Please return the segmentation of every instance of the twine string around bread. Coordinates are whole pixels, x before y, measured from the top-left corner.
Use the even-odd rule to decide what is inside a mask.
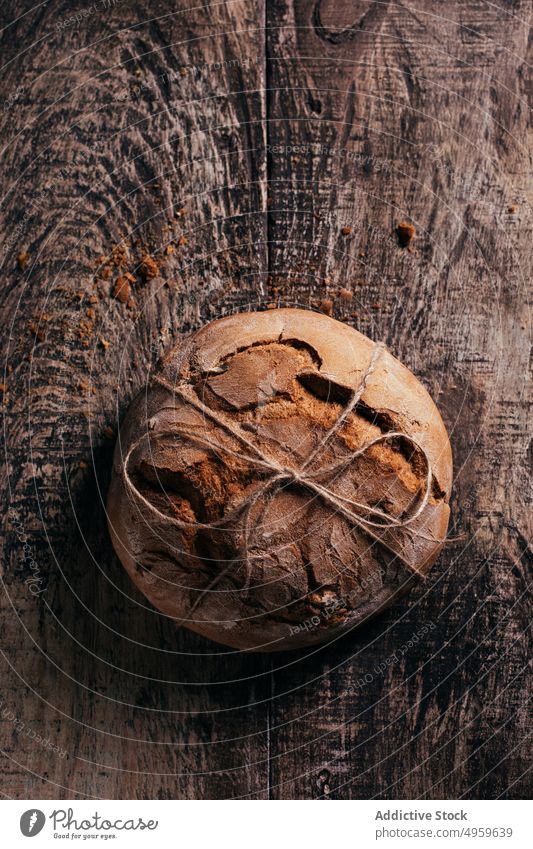
[[[201,527],[211,529],[222,528],[243,516],[243,556],[232,559],[227,567],[219,572],[190,608],[189,615],[193,613],[205,596],[240,562],[246,568],[246,577],[243,589],[248,590],[251,574],[250,560],[264,555],[249,553],[250,526],[252,511],[259,500],[263,499],[263,514],[271,498],[286,485],[296,485],[308,490],[403,562],[412,572],[421,575],[418,569],[377,532],[397,528],[406,528],[420,517],[429,501],[433,479],[432,466],[426,450],[412,437],[400,431],[388,431],[370,440],[347,456],[327,466],[314,471],[309,468],[317,457],[330,443],[358,404],[385,348],[384,343],[377,343],[359,384],[335,421],[299,467],[285,466],[273,459],[247,437],[243,431],[219,412],[215,412],[204,404],[188,383],[184,382],[174,384],[161,375],[153,376],[157,383],[193,407],[241,445],[241,451],[217,442],[183,422],[173,422],[173,428],[146,432],[132,444],[122,464],[123,480],[128,492],[161,518],[180,528]],[[206,524],[199,522],[190,522],[164,514],[140,492],[131,479],[128,469],[131,457],[143,440],[177,436],[197,444],[218,456],[222,453],[264,472],[268,475],[261,485],[217,521]],[[406,441],[422,455],[426,471],[423,496],[419,498],[420,486],[413,501],[419,500],[415,510],[413,503],[397,517],[364,503],[342,496],[320,482],[319,478],[334,479],[373,446],[398,439]],[[414,529],[414,533],[433,542],[443,542]]]

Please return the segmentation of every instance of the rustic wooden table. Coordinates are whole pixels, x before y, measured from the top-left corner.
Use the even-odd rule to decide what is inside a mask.
[[[181,1],[98,0],[92,3],[14,1],[1,7],[2,126],[0,254],[5,456],[1,724],[3,796],[21,798],[520,798],[531,794],[527,663],[530,656],[527,565],[531,566],[531,386],[527,378],[531,323],[531,0],[472,1],[232,0],[196,5]],[[147,605],[123,572],[109,545],[103,506],[117,424],[160,354],[189,330],[227,312],[271,305],[300,305],[328,311],[386,345],[419,376],[437,401],[451,434],[455,464],[452,535],[465,535],[447,547],[425,585],[360,631],[319,650],[268,657],[231,652],[175,627]],[[394,230],[404,218],[418,229],[411,250],[400,248]],[[113,298],[117,275],[131,274],[131,290]]]

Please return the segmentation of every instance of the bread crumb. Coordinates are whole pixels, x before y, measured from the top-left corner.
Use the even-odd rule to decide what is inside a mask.
[[[25,269],[29,261],[29,253],[24,250],[18,253],[17,260],[18,266],[21,271]]]
[[[399,246],[402,248],[408,248],[416,236],[416,228],[410,223],[404,221],[397,224],[396,230]]]
[[[342,235],[345,236],[350,235],[352,232],[352,227],[347,225],[348,226],[344,226],[341,231]]]
[[[342,299],[347,301],[351,301],[353,296],[351,291],[345,288],[341,288],[339,292],[339,295]]]
[[[158,276],[160,270],[158,265],[153,258],[149,254],[145,254],[141,261],[141,271],[144,276],[148,281]]]
[[[131,288],[130,284],[125,275],[117,278],[113,291],[113,297],[118,300],[122,303],[128,303],[131,298]]]
[[[333,301],[329,299],[323,299],[318,303],[318,307],[320,311],[329,316],[331,316],[333,311]]]

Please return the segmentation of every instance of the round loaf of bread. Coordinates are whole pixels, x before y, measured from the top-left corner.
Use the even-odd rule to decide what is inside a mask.
[[[361,624],[426,575],[442,547],[448,526],[452,471],[451,450],[444,424],[430,396],[414,375],[380,345],[346,325],[321,314],[296,308],[236,314],[210,323],[169,352],[127,414],[116,446],[108,503],[108,522],[115,550],[132,579],[154,606],[178,623],[227,646],[254,651],[275,651],[307,646],[332,639]]]

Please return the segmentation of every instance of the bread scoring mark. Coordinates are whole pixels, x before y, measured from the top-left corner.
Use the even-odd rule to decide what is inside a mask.
[[[212,373],[213,369],[219,369],[227,367],[232,358],[241,353],[253,348],[264,347],[274,344],[284,345],[295,348],[297,350],[305,350],[320,369],[322,365],[322,359],[315,347],[304,341],[293,337],[289,338],[283,338],[283,330],[276,339],[262,339],[252,343],[237,347],[233,350],[221,358],[218,365],[210,368],[201,372],[201,376],[204,377]]]
[[[352,388],[342,385],[331,379],[327,375],[314,371],[304,371],[295,376],[304,388],[320,400],[326,402],[344,405],[348,403],[353,392]]]
[[[303,340],[301,340],[295,337],[291,337],[283,338],[283,330],[278,337],[278,344],[281,344],[291,346],[298,350],[305,350],[310,356],[313,361],[317,365],[318,369],[322,368],[323,361],[317,350],[310,344]]]
[[[306,390],[323,402],[345,405],[351,397],[352,389],[331,379],[326,375],[311,371],[306,371],[297,375],[297,379]],[[360,399],[353,410],[354,414],[376,427],[384,434],[401,430],[403,424],[399,416],[394,416],[391,411],[381,410],[376,410]],[[406,438],[399,437],[389,443],[389,447],[402,455],[417,475],[423,477],[424,471],[424,461],[421,452],[414,449],[410,441]],[[432,487],[432,497],[436,500],[442,500],[446,498],[446,494],[433,474]]]
[[[283,332],[269,341],[261,340],[251,344],[239,347],[227,354],[215,365],[201,371],[190,383],[197,397],[213,409],[240,414],[261,409],[275,401],[283,400],[290,403],[297,401],[294,380],[300,372],[313,366],[321,367],[323,361],[313,346],[295,338],[283,339]]]
[[[294,349],[289,350],[277,342],[258,348],[250,348],[234,356],[222,373],[212,376],[206,381],[206,385],[217,398],[232,409],[241,411],[259,408],[277,398],[283,397],[291,401],[293,394],[293,383],[295,374],[302,366],[302,355]]]

